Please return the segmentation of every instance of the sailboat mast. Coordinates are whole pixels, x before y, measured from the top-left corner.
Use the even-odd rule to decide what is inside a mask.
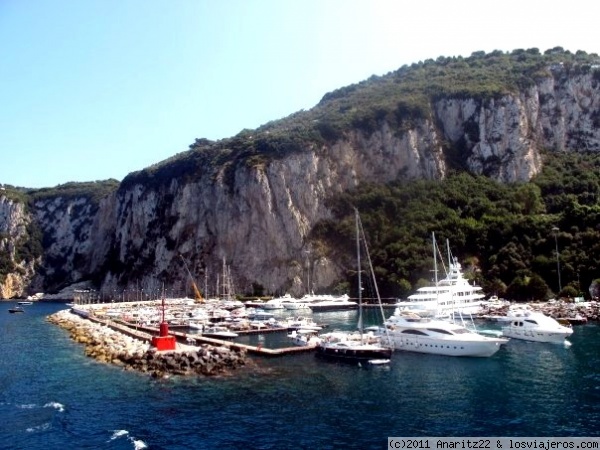
[[[362,343],[363,330],[362,309],[362,283],[361,270],[360,247],[360,243],[359,216],[358,211],[356,208],[355,211],[356,240],[357,258],[358,287],[358,296],[359,312],[358,325],[361,338]]]
[[[437,259],[436,242],[435,238],[435,234],[436,233],[432,232],[432,242],[434,261],[434,277],[436,287],[438,283],[438,278]]]
[[[432,232],[432,243],[434,259],[434,276],[435,284],[434,284],[436,291],[436,310],[435,315],[438,316],[439,314],[439,292],[438,279],[437,256],[437,247],[435,238],[435,234],[436,233]]]
[[[448,270],[450,274],[451,277],[454,269],[451,252],[450,250],[449,239],[446,239],[448,258]],[[455,319],[455,303],[456,299],[454,297],[454,292],[451,288],[450,292],[451,310],[451,320],[454,321]],[[462,320],[462,316],[461,314],[461,318]],[[450,283],[452,283],[451,280]]]
[[[360,327],[362,332],[362,296],[361,275],[360,248],[360,239],[361,237],[365,248],[364,250],[373,286],[378,303],[382,321],[385,321],[385,314],[383,308],[374,270],[370,255],[367,241],[357,208],[355,210],[356,214],[357,232],[357,251],[358,255],[359,289],[359,299]],[[389,334],[388,328],[384,327],[387,342],[386,346],[393,346],[393,342]]]

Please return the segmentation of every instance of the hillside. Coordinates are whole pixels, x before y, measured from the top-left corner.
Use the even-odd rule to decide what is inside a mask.
[[[0,280],[3,296],[21,295],[32,290],[52,290],[84,280],[107,296],[143,289],[151,293],[164,284],[181,293],[189,284],[179,255],[183,255],[198,278],[206,274],[211,292],[224,260],[230,265],[240,293],[302,293],[309,288],[318,291],[350,291],[352,253],[347,247],[347,216],[351,203],[359,207],[371,243],[385,296],[403,296],[428,278],[431,260],[428,241],[433,230],[440,239],[449,238],[454,254],[477,270],[473,272],[489,291],[525,298],[549,289],[557,292],[554,243],[561,247],[563,286],[574,290],[578,278],[584,290],[597,276],[596,219],[600,96],[598,56],[556,48],[542,53],[535,49],[473,54],[470,58],[440,58],[403,67],[394,72],[330,92],[313,108],[216,142],[198,138],[187,151],[127,176],[119,185],[114,180],[90,186],[75,183],[37,191],[17,190],[0,194],[0,260],[11,263],[0,266]],[[33,245],[25,256],[13,249],[13,241],[42,242],[42,250]],[[554,241],[553,227],[559,230]]]

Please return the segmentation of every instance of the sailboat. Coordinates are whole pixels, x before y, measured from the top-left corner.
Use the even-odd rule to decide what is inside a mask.
[[[368,251],[358,212],[355,208],[357,259],[358,271],[358,304],[359,308],[358,327],[358,333],[335,332],[324,335],[316,347],[317,355],[324,358],[345,362],[363,364],[388,364],[393,350],[390,346],[383,345],[384,339],[373,334],[365,334],[363,329],[362,304],[361,251],[361,236],[365,244],[365,248],[373,281],[383,316],[383,311]],[[386,341],[391,343],[391,338]]]

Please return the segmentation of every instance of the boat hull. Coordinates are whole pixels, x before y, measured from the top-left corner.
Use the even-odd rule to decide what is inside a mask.
[[[308,307],[314,312],[340,311],[347,310],[358,309],[358,304],[350,304],[346,305],[342,304],[339,305],[312,305]]]
[[[202,336],[217,339],[233,339],[239,336],[238,335],[238,334],[231,332],[204,332],[206,333],[202,333]]]
[[[381,349],[342,349],[317,346],[316,351],[316,356],[325,359],[334,360],[347,363],[367,362],[370,360],[379,360],[390,359],[392,354],[392,350],[383,348]]]
[[[305,309],[309,309],[308,305],[307,305],[303,303],[284,303],[283,306],[286,310],[294,310]]]
[[[392,336],[394,343],[394,349],[398,351],[408,351],[412,352],[451,356],[480,357],[489,357],[495,354],[507,340],[499,338],[487,338],[483,341],[457,340],[449,340],[429,339],[423,336]]]
[[[533,330],[519,329],[515,327],[503,327],[502,332],[503,332],[503,336],[516,339],[536,342],[559,343],[563,343],[567,337],[568,337],[573,333]]]

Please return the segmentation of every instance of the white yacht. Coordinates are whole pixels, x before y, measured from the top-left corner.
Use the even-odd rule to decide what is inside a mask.
[[[190,318],[188,321],[187,326],[192,329],[198,330],[202,330],[209,325],[209,321],[207,319],[195,318]]]
[[[289,334],[287,336],[292,342],[295,345],[299,346],[312,347],[316,347],[321,341],[317,334],[319,332],[315,330],[301,329],[298,330],[294,330]]]
[[[253,320],[259,320],[257,321],[268,320],[274,318],[274,314],[266,311],[262,309],[255,309],[251,308],[247,310],[247,315],[248,319]]]
[[[202,335],[208,337],[218,338],[223,339],[234,338],[238,336],[238,334],[229,330],[226,326],[214,325],[205,327],[202,331]]]
[[[462,272],[460,263],[452,256],[448,244],[448,261],[449,267],[444,278],[438,281],[437,274],[437,258],[438,248],[433,234],[433,241],[435,281],[433,285],[419,288],[416,293],[409,296],[407,301],[397,303],[397,308],[415,313],[423,317],[450,317],[456,314],[475,314],[479,312],[484,295],[481,287],[471,285]]]
[[[292,298],[281,303],[286,310],[292,310],[309,309],[309,302],[305,299],[298,299]]]
[[[345,294],[340,296],[326,295],[317,296],[319,299],[311,302],[308,306],[313,312],[334,311],[338,311],[358,308],[358,303],[349,300],[349,295]]]
[[[562,325],[554,319],[542,313],[525,308],[510,308],[507,314],[508,324],[502,327],[502,334],[507,337],[531,341],[544,342],[562,343],[574,332],[571,327]]]
[[[277,297],[267,301],[267,302],[262,305],[263,310],[273,310],[284,309],[284,303],[289,301],[293,299],[292,298],[291,295],[287,294],[282,297]]]
[[[317,324],[312,318],[304,317],[289,317],[286,321],[282,322],[284,327],[292,330],[298,330],[302,329],[305,330],[320,331],[323,327]]]
[[[501,338],[487,337],[452,322],[444,320],[431,318],[425,318],[409,311],[398,311],[385,321],[385,325],[388,334],[393,341],[395,350],[400,350],[441,355],[452,356],[488,357],[495,354],[509,339]]]

